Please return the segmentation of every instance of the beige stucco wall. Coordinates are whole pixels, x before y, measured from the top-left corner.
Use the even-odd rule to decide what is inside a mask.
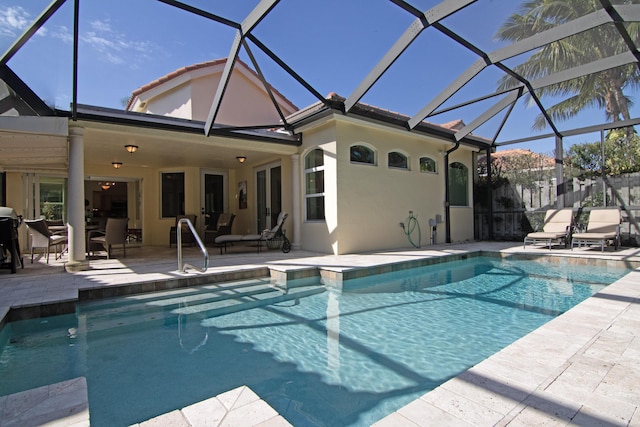
[[[281,119],[264,87],[254,76],[245,74],[247,72],[235,71],[232,75],[227,86],[215,123],[245,126],[260,125],[270,125],[279,123]],[[146,106],[141,111],[153,114],[202,121],[206,121],[221,77],[221,71],[213,73],[205,74],[183,82],[160,93],[153,95],[159,89],[153,89],[150,93],[150,98],[146,100]],[[285,116],[294,112],[287,103],[282,102],[281,107]]]
[[[189,84],[184,84],[165,93],[160,96],[154,98],[148,102],[146,112],[152,114],[186,119],[190,119],[192,112],[191,89]]]
[[[469,172],[468,181],[468,206],[450,206],[451,227],[450,231],[451,235],[451,242],[457,242],[472,241],[474,237],[473,197],[473,154],[470,148],[461,147],[449,155],[449,163],[458,162],[463,164],[467,167]],[[440,242],[445,242],[445,232],[444,226],[438,230],[439,235],[438,238]]]
[[[337,138],[336,129],[333,122],[327,123],[304,132],[303,145],[300,158],[300,173],[301,191],[300,198],[302,211],[299,216],[302,220],[301,229],[301,245],[303,249],[327,253],[337,253],[337,236],[338,214],[337,197],[338,193],[337,180]],[[305,194],[304,157],[314,148],[320,148],[324,150],[325,202],[325,221],[305,221],[305,211],[306,207]]]
[[[444,197],[444,156],[440,153],[451,148],[451,144],[427,137],[343,117],[338,117],[328,125],[304,131],[304,154],[316,147],[324,148],[325,152],[325,165],[326,223],[303,223],[302,248],[339,254],[385,249],[412,247],[399,224],[406,221],[411,210],[417,218],[422,232],[421,246],[430,245],[429,220],[439,214],[445,220]],[[451,223],[452,241],[473,240],[472,208],[452,208]],[[350,163],[350,147],[354,144],[361,144],[372,148],[376,153],[376,166]],[[387,154],[392,151],[399,151],[408,157],[410,165],[409,170],[390,169],[387,165]],[[467,165],[471,173],[472,152],[466,148],[461,148],[450,156],[450,161],[459,161]],[[424,173],[419,171],[419,158],[425,156],[430,157],[437,162],[437,173]],[[445,225],[441,223],[438,227],[438,242],[442,243],[445,239]],[[412,233],[412,238],[417,239],[417,235]],[[469,176],[470,187],[473,179]],[[471,186],[469,192],[471,206]]]

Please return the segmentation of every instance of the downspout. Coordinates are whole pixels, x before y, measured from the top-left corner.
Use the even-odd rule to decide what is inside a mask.
[[[489,241],[493,241],[494,237],[493,232],[494,228],[493,217],[493,198],[492,177],[493,179],[491,168],[491,149],[487,148],[486,152],[487,166],[487,183],[488,221],[489,230],[488,237]]]
[[[460,142],[456,141],[455,146],[445,152],[444,159],[445,166],[444,170],[445,186],[445,229],[446,243],[451,243],[451,237],[450,214],[450,205],[449,182],[449,154],[458,149],[460,145]]]

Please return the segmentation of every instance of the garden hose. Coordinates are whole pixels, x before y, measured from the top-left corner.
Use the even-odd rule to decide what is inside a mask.
[[[421,233],[419,224],[417,219],[411,211],[407,221],[407,225],[405,228],[404,224],[401,224],[402,228],[408,239],[411,245],[416,248],[420,248],[421,237]],[[417,228],[417,245],[412,237],[412,235]]]

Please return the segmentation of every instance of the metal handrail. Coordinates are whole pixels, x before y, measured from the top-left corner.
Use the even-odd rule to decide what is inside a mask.
[[[184,273],[187,266],[201,272],[205,272],[207,270],[209,262],[209,255],[207,250],[190,220],[187,218],[181,218],[178,222],[176,229],[177,244],[178,268],[179,271]],[[191,232],[202,252],[204,257],[204,265],[202,269],[199,268],[187,263],[182,263],[182,224],[187,224]]]

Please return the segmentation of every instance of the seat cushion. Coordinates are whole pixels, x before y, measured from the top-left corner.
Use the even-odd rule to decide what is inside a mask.
[[[565,232],[559,233],[561,232],[532,232],[534,233],[530,233],[525,237],[528,239],[558,239],[564,237],[565,237]]]
[[[614,232],[604,233],[591,232],[586,233],[576,233],[572,236],[574,240],[594,240],[598,241],[606,239],[613,239],[618,235]]]
[[[216,237],[215,242],[216,243],[237,242],[243,240],[244,236],[240,235],[226,234],[228,235],[223,235]]]

